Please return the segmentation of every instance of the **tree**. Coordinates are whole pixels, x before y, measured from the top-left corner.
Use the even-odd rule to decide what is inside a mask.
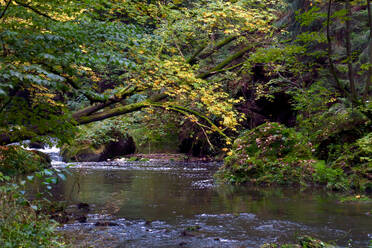
[[[248,49],[246,43],[259,42],[262,34],[271,30],[271,23],[274,18],[273,3],[258,4],[253,1],[212,1],[189,3],[187,8],[171,3],[158,2],[145,5],[139,1],[68,1],[39,1],[11,0],[1,2],[0,37],[2,45],[2,54],[0,58],[0,108],[1,144],[41,135],[57,136],[63,141],[68,139],[68,134],[72,135],[74,126],[129,113],[150,107],[181,113],[210,131],[215,131],[226,137],[223,130],[227,128],[235,130],[241,117],[233,106],[241,100],[231,98],[226,91],[227,78],[214,76],[229,71],[228,65],[245,54]],[[244,46],[225,59],[217,58],[217,62],[211,63],[215,54],[223,48],[232,50]],[[134,19],[137,15],[120,15],[135,10],[145,11],[147,16],[139,16],[136,25],[127,22],[128,16]],[[140,4],[143,8],[132,7]],[[154,20],[149,24],[146,20]],[[200,44],[206,44],[197,49]],[[234,42],[233,46],[227,47]]]

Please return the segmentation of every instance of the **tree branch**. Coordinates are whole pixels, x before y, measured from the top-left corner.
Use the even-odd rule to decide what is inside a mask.
[[[345,4],[346,14],[346,22],[345,20],[346,27],[345,31],[346,47],[347,54],[348,74],[349,82],[351,93],[351,100],[353,104],[357,101],[355,85],[354,78],[354,74],[352,62],[351,37],[350,39],[351,33],[351,16],[352,18],[350,1],[346,0]]]
[[[75,117],[77,118],[80,116],[87,116],[92,114],[102,109],[112,105],[119,102],[123,100],[127,97],[131,95],[135,92],[136,92],[137,87],[132,87],[128,86],[123,93],[122,92],[120,96],[115,96],[109,99],[105,102],[100,103],[95,105],[89,106],[85,108],[74,113],[73,115],[74,119]]]
[[[164,109],[171,110],[185,115],[190,114],[192,114],[207,122],[211,127],[212,130],[217,132],[222,136],[228,140],[230,140],[230,138],[217,126],[207,117],[198,112],[187,108],[182,106],[174,105],[159,104],[155,103],[150,103],[150,106],[163,108]]]
[[[195,64],[196,63],[196,59],[199,54],[207,47],[207,45],[203,45],[199,47],[199,48],[185,61],[191,65]]]
[[[3,11],[0,16],[0,19],[4,17],[4,16],[12,1],[13,0],[9,0]]]
[[[94,122],[121,115],[137,111],[142,109],[143,108],[148,107],[154,102],[156,102],[164,99],[168,97],[168,96],[164,94],[159,94],[161,95],[156,95],[145,100],[140,102],[118,107],[101,112],[89,115],[83,115],[85,114],[80,115],[77,113],[73,114],[73,119],[79,124],[87,124],[93,122]]]
[[[232,55],[228,57],[223,61],[219,64],[207,72],[203,73],[198,76],[198,78],[205,79],[212,75],[213,74],[219,71],[224,67],[236,59],[242,57],[250,48],[249,46],[244,48]]]
[[[20,0],[15,0],[16,3],[21,6],[27,8],[31,10],[37,14],[47,18],[54,21],[58,21],[54,19],[48,15],[44,13],[43,13],[37,9],[25,3],[18,1]]]
[[[216,45],[210,49],[205,52],[199,55],[200,59],[204,59],[210,56],[224,46],[237,39],[239,37],[237,36],[230,36],[216,43]]]
[[[217,43],[217,44],[203,53],[203,52],[207,47],[207,45],[204,45],[199,48],[190,58],[186,60],[186,62],[192,65],[196,63],[198,61],[198,57],[200,57],[200,59],[204,59],[210,56],[224,46],[228,44],[234,40],[237,39],[237,36],[230,36],[218,42]]]

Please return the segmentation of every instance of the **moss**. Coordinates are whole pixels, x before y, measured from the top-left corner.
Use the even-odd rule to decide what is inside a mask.
[[[72,144],[68,145],[64,145],[61,150],[62,158],[63,156],[64,161],[68,162],[77,161],[99,161],[100,155],[100,154],[103,150],[103,146],[100,146],[98,149],[93,146],[89,141],[84,141],[86,142],[75,142]]]
[[[49,156],[40,152],[31,150],[26,150],[19,146],[0,146],[0,172],[4,173],[5,175],[9,175],[26,174],[50,167],[50,160]]]
[[[306,235],[307,236],[302,236],[297,238],[297,244],[274,244],[276,243],[269,244],[265,244],[260,247],[263,248],[332,248],[336,247],[330,244],[329,244],[317,239]]]
[[[129,154],[134,153],[136,148],[132,137],[125,133],[114,131],[105,133],[105,137],[99,143],[92,140],[87,140],[82,137],[76,140],[71,144],[63,146],[61,152],[64,161],[69,162],[75,161],[84,162],[93,162],[102,161]]]

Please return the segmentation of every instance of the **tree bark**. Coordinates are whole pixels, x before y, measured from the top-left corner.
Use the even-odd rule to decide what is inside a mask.
[[[86,111],[78,111],[72,114],[72,121],[77,125],[81,125],[106,119],[112,117],[121,115],[137,111],[143,109],[141,108],[149,107],[152,103],[160,101],[164,99],[169,96],[164,94],[160,94],[149,98],[149,99],[136,103],[123,106],[119,106],[112,109],[103,109],[108,106],[101,105],[101,110],[105,110],[99,113],[97,109],[93,114]],[[35,134],[41,136],[51,134],[44,131],[40,131],[37,127],[30,127],[30,129],[34,135],[33,136],[25,135],[17,136],[17,139],[14,139],[11,134],[0,134],[0,145],[4,145],[15,142],[33,138]],[[96,104],[90,107],[96,108]]]
[[[109,99],[105,102],[96,104],[91,106],[89,106],[81,110],[77,111],[74,113],[73,114],[73,118],[77,118],[80,116],[87,116],[92,114],[102,109],[112,105],[119,102],[123,100],[127,97],[132,95],[132,94],[136,92],[136,87],[131,87],[133,88],[129,88],[122,93],[121,96],[115,97],[113,97]]]
[[[156,95],[146,100],[140,102],[122,106],[117,107],[90,115],[84,114],[79,115],[75,113],[73,116],[74,120],[80,125],[98,121],[117,116],[137,111],[143,109],[141,108],[149,107],[153,102],[157,102],[162,100],[168,97],[168,96],[164,94],[159,94],[161,95]]]

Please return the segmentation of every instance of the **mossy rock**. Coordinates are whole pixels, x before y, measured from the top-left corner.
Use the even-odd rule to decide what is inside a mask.
[[[104,143],[99,144],[95,144],[88,140],[78,141],[72,144],[63,146],[61,150],[61,154],[65,162],[94,162],[103,161],[114,158],[134,153],[136,148],[133,138],[131,136],[117,132],[115,132],[110,134],[113,139],[109,139],[109,141]]]
[[[307,236],[302,236],[297,238],[297,244],[274,244],[276,243],[269,244],[265,244],[260,247],[263,248],[334,248],[336,247],[320,240],[306,235]]]
[[[278,123],[271,123],[270,122],[261,125],[251,130],[245,132],[238,138],[234,142],[231,155],[225,158],[224,165],[217,174],[217,177],[226,181],[233,183],[242,183],[249,182],[259,184],[304,184],[312,180],[312,175],[314,171],[313,165],[316,161],[311,156],[312,145],[300,134],[291,128],[288,128]]]
[[[5,174],[8,175],[26,174],[48,168],[51,166],[51,161],[48,155],[43,153],[39,151],[31,150],[27,150],[19,146],[0,146],[0,171]]]
[[[68,145],[64,145],[61,150],[61,154],[65,162],[77,162],[75,161],[84,162],[94,162],[99,161],[100,157],[100,152],[101,154],[103,150],[103,146],[99,149],[97,149],[92,145],[88,142],[84,143],[83,143]]]

